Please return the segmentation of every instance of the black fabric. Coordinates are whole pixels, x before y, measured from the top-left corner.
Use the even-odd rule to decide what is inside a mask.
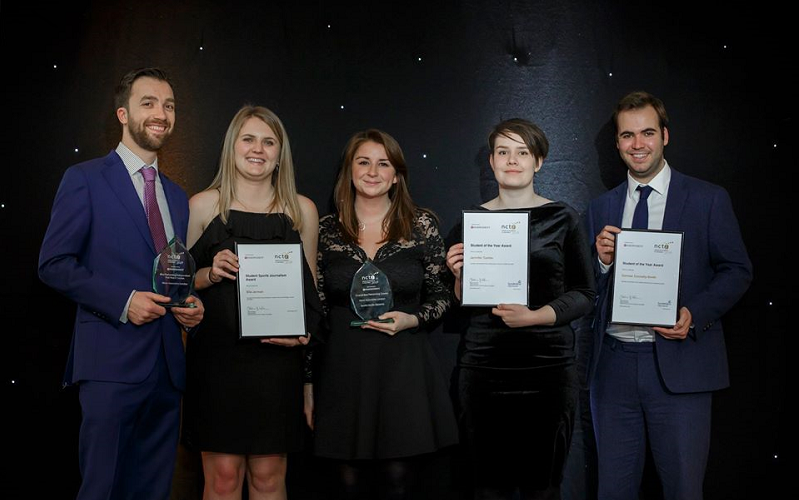
[[[205,306],[203,326],[195,336],[190,337],[187,346],[187,389],[184,401],[184,438],[188,445],[198,450],[240,454],[275,454],[301,450],[304,430],[303,399],[304,349],[262,344],[258,339],[239,339],[238,312],[236,282],[225,279],[199,292]],[[224,249],[234,250],[234,243],[271,242],[300,242],[299,234],[292,228],[292,219],[282,214],[259,214],[230,210],[227,225],[218,217],[213,220],[191,250],[198,268],[210,266],[214,255]],[[321,308],[309,267],[303,258],[305,273],[306,322],[312,336],[316,334],[321,316]]]
[[[575,337],[570,323],[590,311],[595,293],[589,250],[577,213],[565,203],[555,202],[525,210],[530,211],[530,309],[549,305],[556,311],[556,325],[510,328],[488,308],[454,308],[452,320],[462,335],[458,351],[458,368],[453,378],[463,448],[471,465],[470,476],[478,489],[489,487],[512,492],[517,487],[530,491],[544,491],[559,484],[571,438],[578,386],[575,358]],[[447,247],[462,241],[462,227],[457,224],[447,239]]]
[[[353,275],[367,258],[361,248],[344,242],[334,214],[321,219],[318,268],[319,287],[327,312],[330,332],[326,345],[317,351],[316,390],[315,453],[320,456],[344,460],[401,458],[430,452],[457,443],[457,427],[443,374],[426,332],[438,321],[449,306],[451,285],[441,280],[446,277],[443,242],[434,219],[429,214],[418,212],[412,240],[400,242],[389,241],[377,251],[374,262],[388,276],[394,296],[394,309],[420,317],[420,327],[399,332],[392,336],[373,330],[350,326],[351,321],[358,319],[350,307],[350,287]]]

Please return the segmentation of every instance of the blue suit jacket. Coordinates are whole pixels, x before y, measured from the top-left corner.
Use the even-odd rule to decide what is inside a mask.
[[[656,358],[662,379],[669,391],[676,393],[713,391],[729,386],[728,364],[722,326],[719,320],[741,297],[751,282],[752,270],[728,193],[721,187],[682,174],[672,169],[662,230],[684,231],[683,265],[680,288],[680,306],[686,306],[692,314],[694,327],[685,340],[669,340],[656,333]],[[588,229],[591,235],[597,235],[605,225],[621,226],[627,186],[625,182],[591,202],[587,216]],[[599,273],[596,249],[592,246],[598,281],[597,311],[594,326],[594,344],[589,371],[589,380],[594,374],[607,324],[610,272],[604,275]]]
[[[64,380],[65,385],[85,380],[137,383],[143,381],[155,366],[159,349],[163,346],[172,382],[179,390],[185,388],[185,359],[179,326],[172,314],[140,326],[119,321],[132,290],[151,291],[153,263],[156,253],[143,207],[121,158],[113,150],[109,155],[73,166],[65,172],[54,201],[50,222],[40,251],[39,276],[43,282],[64,294],[78,304],[71,347]],[[188,222],[188,201],[182,189],[161,175],[175,234],[185,241]]]

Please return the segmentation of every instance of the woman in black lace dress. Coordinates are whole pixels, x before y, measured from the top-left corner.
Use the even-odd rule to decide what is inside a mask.
[[[184,402],[184,435],[189,445],[201,450],[205,482],[204,499],[241,498],[245,472],[250,499],[285,499],[286,453],[301,450],[305,421],[303,413],[303,389],[304,355],[299,346],[307,344],[308,336],[297,339],[238,339],[237,261],[233,243],[303,243],[306,310],[306,324],[313,333],[321,318],[321,307],[314,288],[318,222],[317,211],[312,201],[296,193],[290,144],[284,126],[275,114],[263,107],[244,106],[232,119],[226,134],[218,172],[210,187],[191,198],[188,241],[197,264],[196,287],[206,307],[205,321],[196,334],[190,337],[187,346],[187,390]]]
[[[548,152],[548,142],[543,132],[529,120],[513,119],[498,124],[489,136],[490,163],[499,187],[499,195],[476,209],[489,211],[524,210],[530,213],[530,244],[529,307],[517,304],[500,304],[495,307],[458,308],[454,311],[462,333],[458,354],[456,388],[462,445],[470,464],[476,499],[512,498],[517,488],[522,498],[558,498],[563,469],[571,438],[578,385],[575,361],[575,335],[569,323],[589,312],[593,304],[594,285],[588,245],[577,212],[565,203],[549,200],[535,193],[533,180]],[[460,274],[463,263],[462,229],[459,224],[448,236],[447,264],[456,279],[453,291],[459,300],[461,291]]]
[[[401,149],[391,136],[379,130],[368,130],[354,135],[348,143],[335,189],[338,212],[321,218],[318,260],[318,283],[330,330],[328,342],[318,361],[315,376],[315,452],[319,456],[338,460],[345,493],[351,497],[375,498],[377,494],[366,489],[366,469],[385,474],[386,496],[398,498],[407,493],[410,457],[435,451],[457,442],[457,429],[444,378],[427,335],[448,308],[451,300],[451,285],[441,281],[447,275],[443,243],[435,217],[428,211],[415,207],[409,195],[407,184],[407,169]],[[350,306],[350,289],[354,274],[366,261],[371,261],[388,277],[393,295],[394,309],[378,317],[392,322],[371,321],[360,327],[351,327],[349,322],[359,319]]]

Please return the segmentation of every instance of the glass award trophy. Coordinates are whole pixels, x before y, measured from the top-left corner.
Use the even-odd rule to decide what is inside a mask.
[[[378,319],[379,316],[391,310],[393,306],[393,296],[389,280],[385,274],[371,261],[367,260],[354,275],[350,292],[351,305],[356,315],[362,319],[350,322],[350,326],[361,326],[371,320],[383,323],[392,323],[394,319]]]
[[[194,259],[178,237],[176,236],[170,242],[156,257],[153,264],[153,292],[169,297],[171,301],[166,304],[159,304],[166,308],[175,307],[197,307],[194,303],[185,302],[193,292],[196,269]]]

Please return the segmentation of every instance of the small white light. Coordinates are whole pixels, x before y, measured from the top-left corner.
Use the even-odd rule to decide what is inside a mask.
[[[776,453],[774,456],[774,459],[777,459],[778,457],[778,456]]]
[[[422,60],[422,58],[420,57],[418,57],[418,61],[421,62]]]
[[[203,51],[204,49],[203,45],[202,47],[201,45],[199,48],[200,51]]]
[[[777,146],[776,142],[774,145],[773,143],[773,147],[776,148]]]
[[[4,204],[0,204],[0,208],[5,208],[5,205]]]
[[[428,155],[424,154],[421,156],[426,159],[428,157],[426,156]]]
[[[12,385],[15,384],[15,380],[11,380],[11,383]]]
[[[76,148],[75,147],[74,152],[78,153],[76,152],[79,152],[79,150],[80,149]]]
[[[329,25],[328,23],[327,28],[330,29],[331,27],[330,23]]]
[[[773,305],[773,302],[770,301],[769,304],[770,306]]]
[[[53,69],[57,69],[57,65],[54,64],[53,67]]]
[[[514,62],[518,62],[518,61],[517,57],[515,57],[513,58]]]
[[[723,44],[723,48],[726,49],[727,47],[726,43],[724,46]]]
[[[612,77],[613,75],[613,73],[611,72],[608,73],[609,77]]]
[[[343,110],[344,109],[344,105],[341,105],[340,108],[341,109]]]

